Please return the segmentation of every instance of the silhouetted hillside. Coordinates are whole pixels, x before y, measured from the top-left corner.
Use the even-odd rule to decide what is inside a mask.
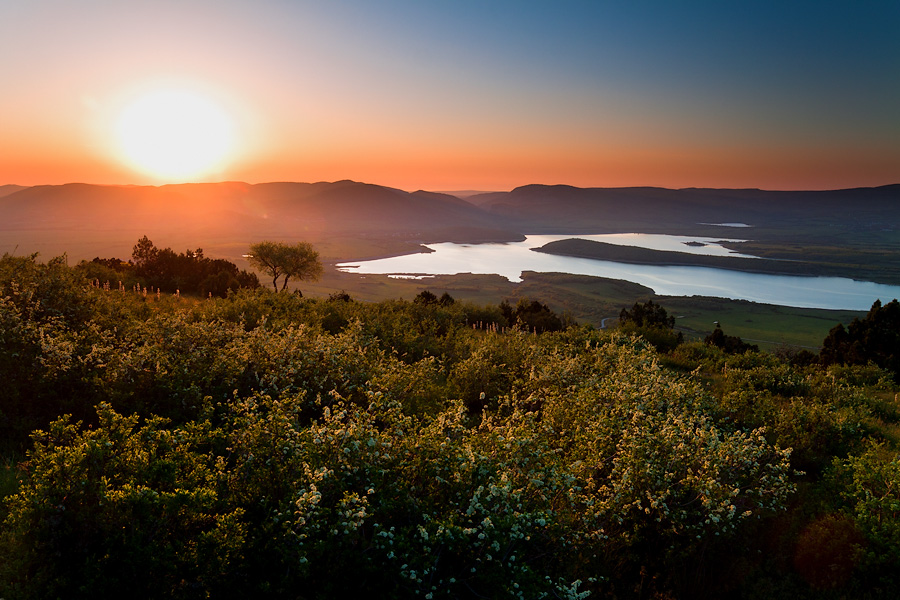
[[[132,225],[155,225],[160,219],[170,227],[215,228],[218,224],[227,229],[236,224],[232,217],[239,217],[245,228],[285,230],[315,224],[337,232],[357,229],[401,231],[449,225],[483,226],[499,221],[472,205],[452,196],[425,192],[408,193],[400,190],[350,181],[340,181],[335,183],[274,183],[254,185],[233,182],[210,184],[184,184],[160,186],[104,186],[81,184],[54,186],[39,186],[13,191],[0,201],[7,226],[87,227],[95,229],[128,227]]]
[[[866,250],[866,256],[839,257],[847,266],[860,261],[893,262],[900,251],[900,185],[842,190],[777,192],[757,190],[630,188],[579,188],[562,185],[527,185],[508,192],[476,194],[464,200],[452,195],[423,191],[409,192],[382,186],[346,180],[336,182],[251,184],[236,182],[150,186],[106,186],[82,184],[0,188],[0,252],[40,253],[46,257],[68,252],[71,259],[126,255],[134,240],[146,234],[173,247],[229,246],[232,259],[248,243],[268,238],[320,241],[338,238],[389,240],[393,243],[510,241],[522,239],[522,233],[573,233],[637,232],[705,235],[714,237],[751,239],[755,242],[734,250],[777,259],[807,260],[810,252],[826,255],[831,262],[848,247]],[[746,223],[752,228],[725,228],[717,223]]]
[[[22,190],[26,188],[26,186],[22,186],[10,184],[0,185],[0,197],[2,197],[18,191]]]
[[[420,191],[413,193],[386,187],[350,181],[330,183],[270,183],[254,185],[237,182],[151,186],[105,186],[82,184],[39,186],[15,190],[0,199],[0,251],[10,251],[21,243],[20,251],[31,252],[34,245],[45,255],[57,251],[55,246],[48,248],[47,243],[71,242],[61,249],[71,252],[89,236],[96,238],[97,250],[85,254],[110,254],[102,249],[101,240],[132,240],[145,234],[192,246],[214,240],[238,243],[266,238],[315,239],[336,235],[390,236],[423,241],[476,241],[521,239],[521,235],[504,227],[503,218],[488,213],[454,196]],[[29,243],[36,239],[42,241],[40,246]]]
[[[628,188],[579,188],[562,185],[528,185],[513,190],[472,196],[469,201],[491,213],[505,218],[520,228],[532,232],[663,232],[672,233],[688,231],[696,235],[702,234],[721,235],[730,231],[726,228],[709,226],[716,223],[743,223],[753,226],[753,237],[781,232],[796,233],[799,229],[820,228],[826,234],[831,227],[836,231],[896,231],[900,220],[900,185],[828,191],[766,191],[755,189],[671,189],[644,187]]]

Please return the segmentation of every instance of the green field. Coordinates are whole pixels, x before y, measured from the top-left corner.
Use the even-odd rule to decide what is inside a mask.
[[[315,283],[301,282],[298,286],[306,296],[323,297],[344,290],[357,300],[372,301],[401,298],[410,300],[425,289],[439,295],[446,292],[457,299],[483,304],[497,304],[505,299],[514,301],[520,298],[536,299],[546,304],[556,312],[569,315],[580,323],[589,323],[599,328],[604,324],[614,326],[620,311],[639,301],[654,300],[676,316],[676,326],[689,339],[701,339],[712,331],[717,320],[728,335],[736,335],[769,351],[781,346],[803,347],[816,352],[830,329],[839,323],[847,324],[855,317],[862,317],[866,312],[856,311],[795,308],[719,298],[658,296],[648,288],[631,282],[579,275],[525,272],[521,283],[513,283],[498,275],[448,275],[417,279],[400,279],[382,275],[360,275],[343,273],[329,267],[321,280]]]
[[[676,327],[685,333],[686,339],[701,338],[712,331],[717,321],[727,334],[738,336],[748,342],[756,344],[763,350],[772,350],[780,346],[792,346],[817,351],[830,329],[839,323],[848,324],[853,318],[865,316],[865,312],[859,311],[812,309],[777,306],[744,301],[702,297],[674,297],[668,296],[655,299],[676,317]]]

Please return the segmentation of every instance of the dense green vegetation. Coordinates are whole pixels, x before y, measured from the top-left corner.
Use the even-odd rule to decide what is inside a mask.
[[[834,327],[824,341],[821,356],[823,364],[863,364],[871,362],[893,373],[896,381],[900,382],[900,302],[896,299],[884,305],[879,301],[875,302],[864,319],[853,319],[846,330],[841,323]]]
[[[125,289],[149,288],[151,292],[160,292],[225,297],[228,292],[243,288],[254,288],[260,286],[256,275],[240,269],[232,262],[222,259],[214,259],[204,256],[202,248],[176,253],[170,248],[157,248],[147,236],[143,236],[134,246],[131,259],[127,262],[117,258],[94,258],[91,262],[83,261],[80,265],[81,271],[95,282],[98,287]]]
[[[231,290],[225,298],[160,296],[90,285],[82,267],[6,255],[0,262],[0,491],[4,496],[0,534],[0,593],[4,598],[199,597],[321,598],[363,596],[408,598],[671,598],[891,598],[900,582],[900,409],[893,374],[870,362],[799,360],[795,353],[735,353],[697,341],[657,347],[641,329],[665,330],[675,322],[661,307],[634,305],[626,314],[643,316],[630,333],[573,325],[537,301],[484,306],[432,293],[410,301],[355,302],[347,293],[312,299],[260,289]],[[509,317],[539,318],[555,327],[519,326]]]
[[[629,309],[624,307],[619,314],[619,331],[640,336],[652,344],[657,350],[664,351],[672,350],[684,341],[683,333],[674,329],[675,323],[675,317],[669,314],[663,307],[650,300],[643,303],[637,302]]]

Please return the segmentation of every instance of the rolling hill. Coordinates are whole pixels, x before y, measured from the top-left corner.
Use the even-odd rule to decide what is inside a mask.
[[[40,253],[45,256],[66,252],[75,259],[106,255],[129,256],[132,243],[145,234],[167,246],[204,247],[228,242],[245,244],[267,238],[321,240],[337,236],[376,236],[421,241],[476,241],[521,239],[521,234],[503,227],[504,220],[454,196],[421,191],[410,193],[396,189],[350,181],[329,183],[269,183],[254,185],[236,182],[155,186],[110,186],[74,184],[20,188],[0,198],[0,252]]]
[[[774,259],[805,261],[812,252],[843,264],[872,263],[873,267],[900,260],[900,185],[829,191],[767,191],[752,189],[579,188],[562,185],[528,185],[506,192],[474,194],[463,199],[450,194],[423,191],[409,192],[383,186],[346,180],[314,183],[279,182],[256,184],[232,182],[154,186],[109,186],[82,184],[0,187],[0,252],[39,253],[46,257],[66,253],[74,260],[96,256],[128,256],[136,239],[146,234],[160,246],[219,248],[218,254],[234,258],[251,242],[263,239],[304,240],[326,245],[330,257],[347,259],[409,251],[421,243],[444,241],[473,242],[519,240],[526,233],[579,233],[634,232],[683,234],[752,239],[734,250]],[[744,223],[750,228],[722,227],[720,223]]]
[[[831,236],[838,242],[847,242],[845,234],[852,233],[897,238],[900,225],[900,185],[825,191],[767,191],[755,189],[671,189],[644,187],[628,188],[578,188],[562,185],[528,185],[510,191],[475,195],[467,199],[492,214],[506,218],[520,228],[536,233],[660,232],[722,235],[723,227],[709,225],[720,223],[742,223],[752,226],[754,239],[764,236],[770,239],[803,235],[813,229],[818,236]]]

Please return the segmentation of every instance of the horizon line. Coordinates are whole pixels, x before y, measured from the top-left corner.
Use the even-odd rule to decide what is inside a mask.
[[[442,189],[428,189],[422,188],[411,190],[388,185],[350,179],[340,179],[332,181],[323,180],[317,181],[299,181],[279,180],[252,182],[237,180],[172,182],[155,184],[149,183],[90,183],[82,181],[71,181],[57,184],[51,183],[44,184],[24,185],[12,183],[0,184],[0,188],[5,187],[19,187],[25,189],[39,187],[60,187],[72,185],[80,185],[102,187],[148,187],[159,188],[171,186],[210,185],[210,186],[236,184],[253,186],[275,184],[298,184],[302,185],[331,184],[346,182],[398,190],[407,193],[426,192],[452,195],[463,193],[469,196],[490,193],[509,193],[517,189],[534,186],[543,187],[564,187],[587,190],[592,189],[614,190],[637,189],[655,189],[675,191],[704,190],[781,192],[829,192],[865,189],[875,189],[900,185],[900,181],[877,185],[867,185],[833,188],[807,188],[771,189],[756,187],[719,187],[703,186],[669,187],[658,185],[594,186],[579,186],[566,183],[531,183],[518,185],[508,189],[487,189],[461,188],[452,190]]]

